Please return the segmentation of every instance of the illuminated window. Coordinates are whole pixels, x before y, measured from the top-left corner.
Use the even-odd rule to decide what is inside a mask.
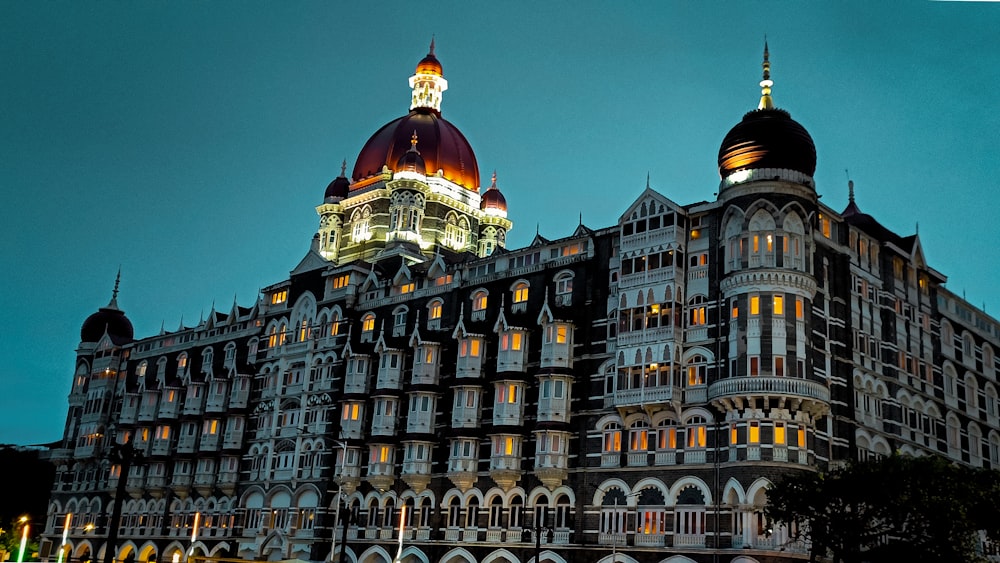
[[[459,348],[459,353],[460,357],[478,357],[480,354],[480,340],[476,338],[466,338],[461,341]]]
[[[795,303],[795,313],[797,319],[803,319],[804,311],[804,303],[803,298],[797,296]]]
[[[355,421],[360,420],[362,404],[355,402],[351,402],[345,404],[342,417],[344,421],[348,420]]]
[[[677,438],[676,427],[673,426],[674,422],[671,420],[660,422],[658,429],[658,449],[662,450],[671,449],[675,449],[677,446],[676,436]]]
[[[738,319],[739,315],[739,307],[737,301],[734,299],[732,303],[731,312],[731,318],[734,319]]]
[[[689,316],[689,326],[703,326],[707,324],[707,308],[705,305],[706,300],[704,296],[699,296],[693,297],[689,303],[690,318]]]
[[[603,428],[603,451],[606,453],[614,453],[621,452],[621,438],[622,440],[621,426],[616,423],[610,423]]]
[[[730,430],[730,445],[736,445],[739,443],[738,434],[738,428],[736,423],[731,423]]]
[[[707,427],[704,418],[695,416],[688,421],[687,431],[687,448],[702,448],[706,447],[707,439]]]
[[[648,428],[645,422],[640,421],[632,424],[630,431],[630,451],[644,451],[648,450]]]
[[[831,223],[829,218],[820,213],[818,217],[820,229],[822,234],[825,238],[831,238]]]
[[[797,443],[798,447],[803,448],[806,446],[806,430],[804,426],[799,426],[797,433]]]
[[[784,315],[784,297],[776,294],[773,298],[773,315],[778,316]]]
[[[773,441],[775,445],[785,445],[786,441],[786,430],[785,423],[781,422],[776,422],[774,428],[774,439]]]
[[[758,444],[760,441],[760,429],[759,422],[755,421],[750,421],[748,427],[748,443],[753,444]]]
[[[440,319],[442,316],[442,308],[443,302],[440,300],[435,300],[428,304],[429,311],[428,315],[431,320]]]
[[[500,384],[497,388],[497,404],[504,403],[514,404],[519,402],[519,386],[515,384]]]
[[[340,276],[334,277],[332,280],[332,285],[333,289],[338,289],[346,287],[349,283],[350,279],[350,274],[345,274]]]
[[[528,293],[529,287],[526,283],[521,282],[516,284],[513,291],[513,303],[522,303],[527,301],[528,297]]]
[[[288,293],[287,289],[274,292],[271,295],[271,304],[275,305],[283,303],[287,301]]]
[[[481,290],[474,293],[472,299],[473,303],[472,308],[473,311],[482,311],[486,309],[487,305],[487,293]]]
[[[567,326],[561,324],[556,326],[556,332],[555,339],[556,343],[566,343],[567,339]]]
[[[156,434],[156,439],[161,440],[165,440],[169,439],[170,433],[170,426],[158,426]]]
[[[203,430],[203,434],[210,435],[214,435],[218,433],[219,420],[215,419],[209,419],[204,421]]]
[[[183,353],[178,357],[177,363],[178,365],[178,371],[183,371],[187,366],[187,361],[188,359],[187,354]]]
[[[688,382],[688,386],[702,385],[706,382],[707,361],[705,357],[701,355],[695,355],[689,360],[689,364],[687,368]]]
[[[750,297],[750,315],[756,316],[760,314],[760,297],[755,295]]]
[[[523,335],[519,332],[504,332],[501,336],[500,348],[504,351],[518,351],[522,349],[522,345]]]
[[[398,286],[397,291],[398,294],[405,294],[413,292],[415,289],[415,282],[411,282]]]
[[[375,315],[370,313],[363,317],[362,322],[362,332],[370,332],[374,331]]]

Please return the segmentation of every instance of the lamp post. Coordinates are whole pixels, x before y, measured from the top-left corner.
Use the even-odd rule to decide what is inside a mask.
[[[337,478],[338,484],[337,494],[335,506],[334,524],[332,528],[330,560],[333,563],[342,559],[342,557],[335,559],[336,555],[336,539],[337,529],[339,525],[340,517],[344,473],[346,469],[347,453],[347,442],[336,440],[333,443],[342,448],[342,460],[340,466],[339,477]],[[344,552],[344,545],[346,541],[347,527],[345,523],[344,536],[344,541],[341,546],[341,551]]]
[[[65,549],[68,541],[68,537],[70,525],[72,520],[72,513],[68,512],[65,517],[63,532],[62,537],[62,541],[60,545],[57,563],[63,563],[63,559],[65,554]]]
[[[112,447],[109,457],[111,461],[120,465],[119,479],[116,488],[115,501],[111,517],[108,526],[108,532],[103,563],[113,563],[115,554],[119,528],[126,489],[127,479],[132,466],[141,463],[143,458],[142,453],[132,446],[132,436],[130,432],[127,436],[125,443],[120,444],[116,443]]]
[[[536,519],[533,530],[535,537],[535,554],[534,563],[540,563],[541,539],[541,535],[543,531],[549,534],[551,542],[552,528],[544,526],[548,510],[548,506],[542,506],[541,518],[537,518],[539,516],[536,510]]]

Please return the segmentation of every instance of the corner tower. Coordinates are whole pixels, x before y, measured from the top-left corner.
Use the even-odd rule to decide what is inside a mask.
[[[721,257],[719,295],[721,354],[726,361],[707,391],[708,400],[723,413],[731,431],[730,444],[737,459],[751,461],[782,461],[812,463],[817,420],[829,411],[830,397],[823,364],[813,353],[811,313],[817,289],[813,260],[813,232],[818,213],[817,197],[812,177],[816,164],[815,146],[808,132],[785,111],[774,107],[768,47],[765,41],[760,103],[727,133],[719,152],[718,162],[721,179],[718,200],[721,213],[717,254]],[[761,448],[761,430],[772,433],[771,448]]]

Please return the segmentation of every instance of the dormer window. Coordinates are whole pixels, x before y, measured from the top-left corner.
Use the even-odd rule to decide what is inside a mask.
[[[362,331],[361,340],[364,342],[372,342],[375,325],[375,315],[372,313],[367,313],[362,319]]]
[[[483,320],[485,317],[488,299],[488,294],[486,290],[480,289],[473,293],[472,298],[472,320]]]
[[[271,294],[270,302],[272,305],[276,305],[281,304],[286,302],[288,297],[288,292],[287,288],[282,290],[276,291]]]

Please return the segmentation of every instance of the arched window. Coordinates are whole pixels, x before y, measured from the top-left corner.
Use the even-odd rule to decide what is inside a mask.
[[[697,353],[689,359],[687,369],[687,383],[688,387],[703,385],[706,383],[707,368],[707,361],[705,357]]]
[[[488,299],[488,294],[485,290],[481,289],[474,292],[471,298],[472,300],[472,308],[473,312],[486,310]]]
[[[621,425],[615,421],[610,423],[606,424],[602,430],[603,434],[603,453],[617,453],[621,452],[621,442],[622,436]]]
[[[687,449],[702,449],[706,447],[707,441],[707,423],[704,417],[700,416],[692,416],[686,421]]]
[[[629,432],[629,436],[630,444],[629,451],[636,452],[644,452],[649,449],[648,436],[649,430],[649,426],[647,422],[643,420],[637,420],[630,425]]]
[[[529,287],[528,283],[523,281],[517,281],[512,288],[513,298],[513,304],[527,303]]]
[[[372,336],[374,331],[376,316],[372,313],[368,313],[362,317],[362,340],[371,342],[373,340]]]
[[[695,295],[689,302],[689,327],[697,327],[707,325],[707,299],[701,295]]]

